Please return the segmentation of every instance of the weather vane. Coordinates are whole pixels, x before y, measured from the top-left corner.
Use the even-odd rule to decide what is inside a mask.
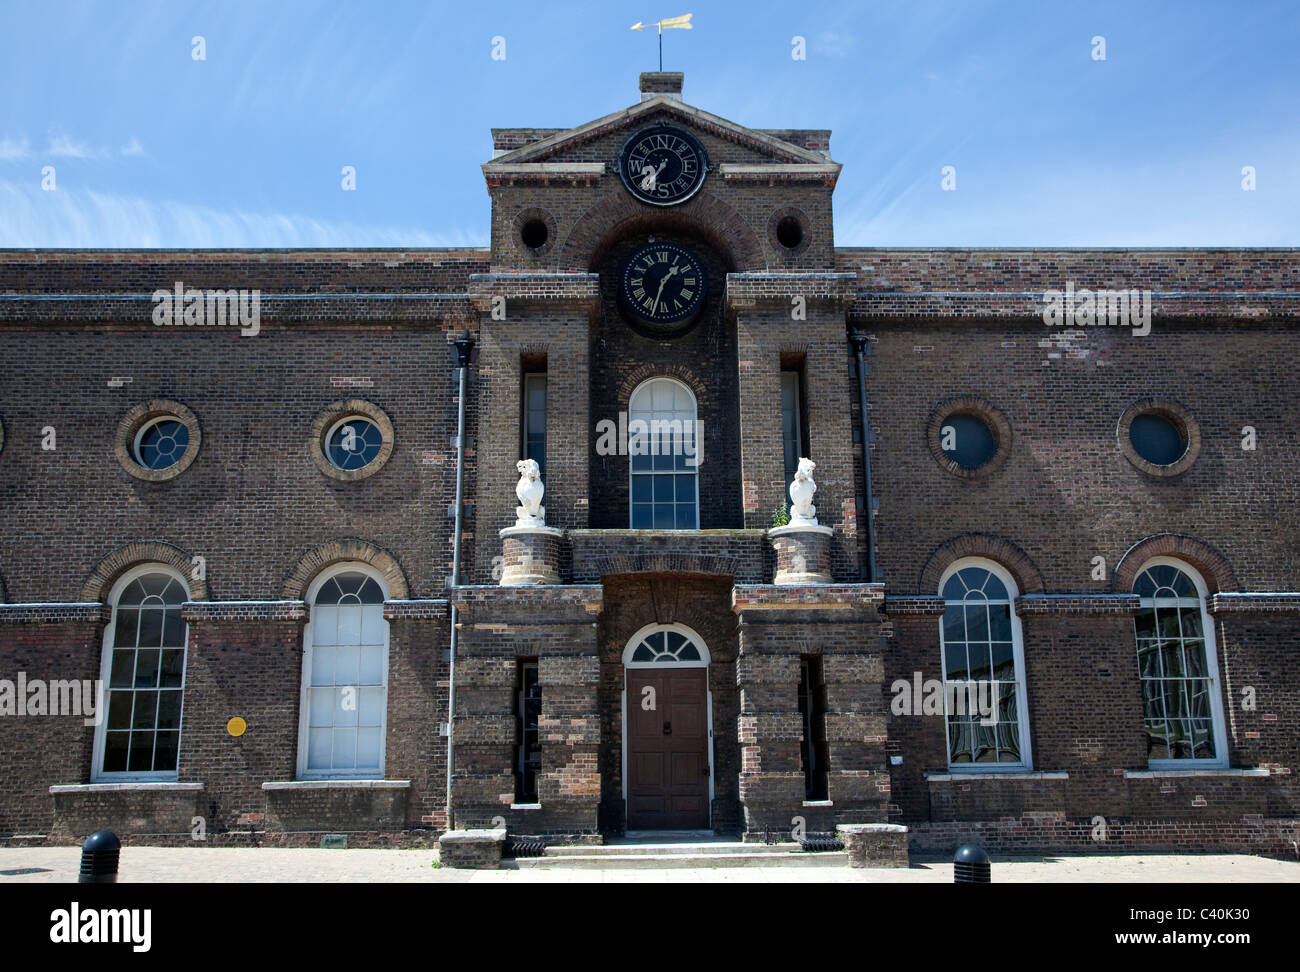
[[[663,49],[662,44],[663,30],[668,29],[694,29],[690,22],[693,15],[689,13],[681,16],[664,19],[656,23],[647,25],[639,22],[632,26],[630,30],[641,31],[647,26],[658,28],[659,44],[659,71],[663,72]]]

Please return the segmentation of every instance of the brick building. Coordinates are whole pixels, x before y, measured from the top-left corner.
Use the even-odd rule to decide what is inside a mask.
[[[1246,848],[1277,853],[1300,838],[1300,796],[1293,773],[1300,740],[1299,396],[1294,385],[1300,258],[1297,250],[891,249],[834,247],[830,132],[748,129],[683,102],[681,74],[642,74],[638,104],[577,128],[493,130],[494,158],[482,166],[493,207],[489,248],[235,251],[0,251],[0,424],[0,839],[71,842],[104,825],[140,841],[319,843],[322,833],[347,833],[353,844],[409,843],[502,818],[513,832],[588,840],[632,830],[693,829],[746,836],[875,821],[906,824],[913,849],[945,849],[970,836],[997,848]],[[71,709],[95,679],[105,686],[98,726]],[[526,459],[538,463],[544,515],[528,490]]]

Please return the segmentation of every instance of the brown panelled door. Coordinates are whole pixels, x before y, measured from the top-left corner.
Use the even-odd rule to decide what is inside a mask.
[[[707,701],[707,668],[665,668],[655,669],[627,669],[627,727],[628,735],[627,828],[631,830],[679,829],[706,829],[709,825],[709,747]],[[653,689],[653,708],[648,708],[646,687]]]

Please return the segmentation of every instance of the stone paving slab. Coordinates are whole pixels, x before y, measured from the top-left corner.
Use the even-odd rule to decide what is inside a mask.
[[[120,882],[285,883],[305,882],[550,883],[952,883],[953,864],[945,861],[920,862],[907,869],[852,869],[845,866],[811,867],[754,866],[741,868],[567,869],[542,867],[480,871],[433,868],[436,855],[432,850],[233,848],[159,848],[129,846],[122,849]],[[1300,862],[1239,855],[1117,855],[1040,857],[993,862],[993,880],[1000,883],[1300,882]],[[0,848],[0,883],[74,883],[79,869],[80,847],[39,847],[35,848]]]

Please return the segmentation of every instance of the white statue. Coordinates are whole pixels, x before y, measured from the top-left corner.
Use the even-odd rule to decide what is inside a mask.
[[[515,492],[521,505],[516,509],[517,525],[524,526],[543,526],[545,522],[545,509],[541,504],[545,488],[540,476],[539,464],[533,459],[523,459],[516,464],[520,476]]]
[[[789,494],[792,505],[790,519],[791,525],[817,525],[816,508],[812,504],[812,499],[817,487],[812,477],[816,464],[809,458],[800,458],[797,471],[789,488]]]

